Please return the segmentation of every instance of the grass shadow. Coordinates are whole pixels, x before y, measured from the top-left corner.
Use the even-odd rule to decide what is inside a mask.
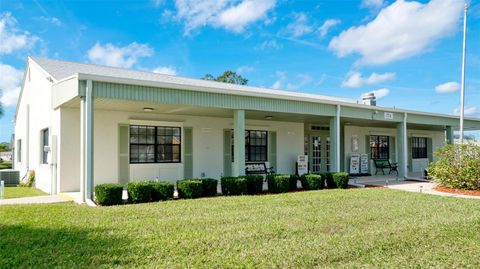
[[[129,261],[123,258],[129,242],[122,238],[115,238],[109,231],[102,229],[85,229],[73,227],[51,228],[32,228],[25,225],[4,225],[0,224],[0,268],[84,268],[113,267],[117,266],[124,267],[129,267]]]

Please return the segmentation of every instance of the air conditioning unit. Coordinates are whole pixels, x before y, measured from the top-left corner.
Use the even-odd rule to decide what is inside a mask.
[[[4,184],[7,185],[17,185],[20,183],[19,180],[19,171],[13,170],[0,170],[0,181],[4,181]]]

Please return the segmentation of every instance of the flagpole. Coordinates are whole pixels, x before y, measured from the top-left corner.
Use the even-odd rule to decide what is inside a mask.
[[[467,17],[468,4],[466,3],[465,2],[464,9],[464,16],[463,37],[463,44],[462,65],[462,71],[461,88],[461,92],[460,113],[460,143],[463,144],[464,136],[464,110],[465,88],[465,75],[466,53],[466,45]]]

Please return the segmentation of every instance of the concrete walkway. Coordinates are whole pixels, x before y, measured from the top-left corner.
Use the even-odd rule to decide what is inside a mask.
[[[34,196],[30,197],[14,198],[4,199],[0,200],[0,205],[7,205],[26,204],[42,204],[61,203],[66,202],[70,201],[70,200],[58,195],[46,195],[44,196]]]
[[[480,199],[480,196],[476,196],[457,194],[437,191],[433,189],[436,185],[435,183],[427,181],[420,181],[400,180],[393,177],[388,177],[388,176],[382,179],[378,177],[372,178],[356,178],[350,180],[350,184],[355,186],[362,187],[375,186],[382,187],[386,187],[392,189],[400,190],[404,191],[422,193],[443,196],[476,199]]]

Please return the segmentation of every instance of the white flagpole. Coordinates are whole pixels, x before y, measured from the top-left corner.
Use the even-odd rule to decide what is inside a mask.
[[[463,144],[464,134],[464,110],[465,88],[465,74],[466,52],[466,36],[467,26],[466,28],[467,22],[467,15],[468,5],[469,4],[465,3],[464,10],[464,22],[463,35],[463,45],[462,66],[462,71],[461,88],[461,92],[460,113],[460,143]]]

